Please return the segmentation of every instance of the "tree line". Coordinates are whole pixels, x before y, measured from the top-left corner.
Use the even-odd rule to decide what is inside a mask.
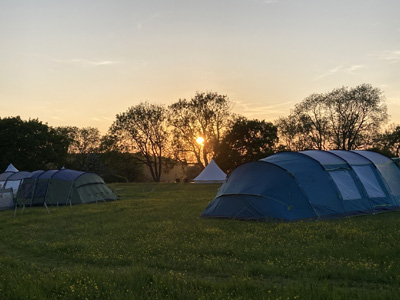
[[[161,175],[175,164],[195,164],[204,169],[213,158],[225,172],[229,172],[241,164],[260,159],[279,151],[299,151],[309,149],[327,150],[332,149],[352,150],[357,149],[370,149],[392,156],[398,156],[400,147],[400,126],[392,125],[383,129],[389,118],[382,91],[368,84],[363,84],[352,88],[342,87],[323,94],[312,94],[295,106],[287,117],[281,117],[274,122],[249,118],[233,113],[233,104],[227,96],[212,92],[198,92],[190,99],[181,99],[168,106],[146,102],[130,107],[124,112],[118,114],[106,134],[102,136],[97,128],[57,127],[51,127],[35,118],[25,121],[18,117],[9,117],[0,119],[0,165],[3,169],[11,162],[21,169],[31,170],[67,167],[73,169],[92,171],[100,174],[108,181],[134,181],[141,180],[142,168],[147,168],[155,182],[160,181]]]

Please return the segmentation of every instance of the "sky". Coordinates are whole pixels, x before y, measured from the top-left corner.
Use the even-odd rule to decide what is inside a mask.
[[[142,102],[169,105],[181,99],[190,99],[198,92],[215,92],[227,96],[234,104],[233,111],[245,116],[273,122],[281,116],[286,117],[294,106],[313,93],[324,93],[343,86],[352,87],[366,83],[382,89],[392,123],[400,123],[400,0],[390,0],[158,0],[0,0],[0,117],[19,116],[25,120],[36,118],[51,126],[97,127],[105,134],[117,115]]]

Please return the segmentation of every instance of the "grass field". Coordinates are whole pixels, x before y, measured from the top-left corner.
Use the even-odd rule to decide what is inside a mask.
[[[400,299],[400,216],[397,212],[327,221],[308,221],[289,223],[202,219],[198,217],[217,191],[219,185],[168,184],[118,184],[110,187],[121,190],[121,200],[112,202],[68,207],[51,207],[49,215],[44,207],[26,208],[22,215],[20,208],[15,219],[13,211],[0,212],[0,299],[282,299]]]

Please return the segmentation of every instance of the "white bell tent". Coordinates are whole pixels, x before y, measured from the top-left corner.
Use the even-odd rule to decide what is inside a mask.
[[[194,183],[223,183],[226,179],[226,175],[219,167],[215,162],[213,159],[210,162],[202,172],[195,178],[194,179]]]
[[[11,163],[10,163],[6,170],[3,172],[19,172],[19,170],[15,168],[13,164]]]

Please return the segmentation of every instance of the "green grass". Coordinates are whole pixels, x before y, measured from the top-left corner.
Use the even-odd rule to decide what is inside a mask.
[[[200,219],[199,215],[217,192],[218,185],[168,184],[119,184],[111,187],[119,190],[122,196],[120,201],[69,207],[50,207],[50,214],[42,207],[25,209],[22,215],[20,208],[15,219],[13,211],[0,212],[0,299],[282,299],[400,299],[400,216],[397,212],[327,221],[308,221],[288,223],[276,222],[251,222],[228,220]]]

